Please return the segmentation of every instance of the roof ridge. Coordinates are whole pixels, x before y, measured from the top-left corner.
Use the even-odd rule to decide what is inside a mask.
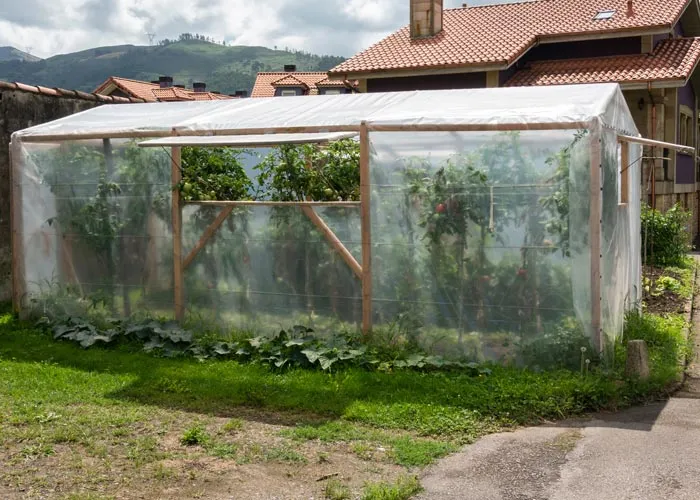
[[[48,87],[37,85],[31,85],[18,82],[9,82],[0,80],[0,91],[4,89],[12,91],[13,90],[38,94],[59,98],[68,98],[102,102],[109,103],[142,103],[146,101],[140,98],[128,97],[111,96],[92,92],[93,93],[77,90],[69,90],[58,87]]]
[[[498,7],[508,6],[512,5],[529,4],[552,2],[555,0],[519,0],[519,1],[488,4],[478,5],[466,5],[466,7],[455,7],[443,9],[445,11],[459,11],[473,9],[480,9]]]

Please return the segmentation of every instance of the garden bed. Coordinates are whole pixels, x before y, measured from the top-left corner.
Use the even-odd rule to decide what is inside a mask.
[[[647,312],[655,314],[676,313],[685,313],[692,293],[692,285],[693,273],[692,266],[685,268],[662,268],[651,266],[643,266],[643,299]]]

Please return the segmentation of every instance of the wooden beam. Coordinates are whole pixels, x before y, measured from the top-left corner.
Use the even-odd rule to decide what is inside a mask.
[[[102,139],[108,137],[115,138],[152,138],[172,136],[184,137],[193,136],[254,135],[284,133],[313,133],[358,132],[358,125],[337,125],[335,126],[306,126],[207,130],[177,130],[167,131],[163,130],[119,132],[77,133],[34,135],[21,136],[21,140],[26,143],[77,140]],[[369,131],[490,131],[579,129],[589,127],[589,122],[560,122],[556,123],[516,123],[494,124],[437,124],[413,125],[399,124],[367,125]]]
[[[207,242],[215,233],[227,217],[230,215],[234,208],[234,206],[227,206],[221,211],[215,219],[204,231],[202,236],[193,249],[192,249],[182,263],[183,270],[188,267]]]
[[[594,347],[601,353],[605,347],[602,326],[601,307],[602,303],[601,288],[602,234],[602,163],[600,129],[592,126],[590,137],[590,188],[589,192],[590,200],[589,225],[589,233],[591,266],[590,271],[591,303],[591,321]]]
[[[695,156],[695,148],[688,146],[644,138],[624,135],[618,135],[618,140],[622,142],[631,142],[649,146],[670,149]]]
[[[362,274],[362,330],[364,335],[368,335],[372,328],[372,300],[371,233],[371,195],[369,131],[366,122],[362,122],[360,129],[360,190],[361,212]]]
[[[23,196],[21,184],[23,163],[21,143],[15,141],[10,144],[10,191],[11,199],[10,206],[11,228],[12,297],[13,309],[18,314],[22,312],[22,301],[26,292],[26,283],[24,253],[23,214]]]
[[[336,207],[360,207],[362,202],[352,201],[328,201],[324,202],[314,201],[263,201],[243,200],[239,201],[220,200],[216,201],[191,201],[185,202],[185,204],[192,205],[215,206],[220,206],[224,207],[229,206],[233,207],[240,206],[266,206],[277,207],[281,206],[292,207],[296,206],[299,207],[325,206]]]
[[[184,320],[184,289],[182,253],[182,222],[181,195],[178,184],[181,182],[181,147],[173,147],[171,155],[172,208],[171,212],[173,239],[173,270],[174,306],[175,318],[179,321]]]
[[[339,254],[352,270],[357,277],[362,279],[362,268],[350,251],[342,243],[332,230],[314,210],[311,206],[303,206],[302,209],[305,214],[320,231],[328,241],[329,243]]]

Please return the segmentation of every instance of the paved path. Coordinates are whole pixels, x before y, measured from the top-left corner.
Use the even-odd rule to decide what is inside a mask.
[[[632,409],[619,413],[597,416],[591,420],[568,421],[552,426],[543,426],[488,436],[441,462],[427,471],[421,481],[426,491],[418,498],[426,500],[661,500],[700,500],[700,363],[697,358],[700,353],[700,345],[696,345],[696,356],[688,371],[688,379],[683,389],[667,402]],[[700,314],[695,313],[694,322],[696,343],[700,343]],[[696,297],[695,308],[700,307],[700,298]]]

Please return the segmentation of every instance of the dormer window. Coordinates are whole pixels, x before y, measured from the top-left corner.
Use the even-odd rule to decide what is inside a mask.
[[[604,11],[599,11],[593,19],[596,20],[604,20],[611,19],[614,15],[616,11],[614,10],[602,10]]]
[[[280,96],[297,96],[298,94],[296,90],[292,89],[285,89],[280,91]]]

